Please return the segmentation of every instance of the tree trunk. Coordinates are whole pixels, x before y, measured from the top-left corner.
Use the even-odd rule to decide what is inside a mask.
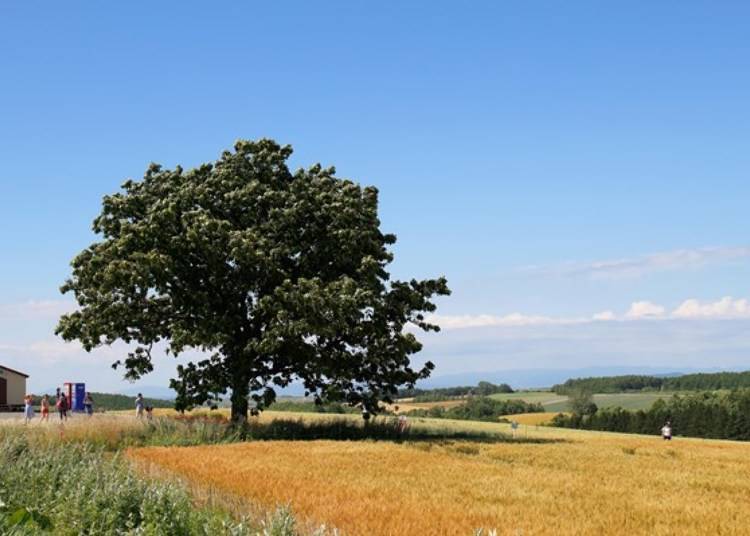
[[[231,422],[237,425],[241,425],[247,422],[249,405],[248,401],[249,389],[248,381],[243,378],[239,378],[234,384],[232,388],[231,403]]]

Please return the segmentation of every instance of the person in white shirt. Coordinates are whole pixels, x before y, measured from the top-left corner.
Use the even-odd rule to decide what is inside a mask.
[[[400,435],[404,434],[408,429],[409,425],[407,417],[405,415],[401,415],[398,417],[397,426],[397,430]]]
[[[662,438],[665,440],[671,440],[672,438],[672,433],[671,422],[667,421],[661,430]]]
[[[141,393],[138,393],[135,402],[136,414],[136,418],[140,420],[144,415],[144,408],[145,406],[143,397]]]

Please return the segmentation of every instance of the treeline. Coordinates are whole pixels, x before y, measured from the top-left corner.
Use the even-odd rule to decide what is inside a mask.
[[[702,373],[684,375],[677,377],[665,378],[664,390],[706,390],[735,389],[746,388],[750,387],[750,371],[738,372]]]
[[[578,392],[603,393],[614,393],[630,391],[653,390],[657,390],[661,389],[664,382],[664,378],[642,375],[625,375],[621,376],[579,378],[569,379],[562,384],[553,385],[552,389],[556,394],[567,395]]]
[[[360,413],[361,409],[340,403],[316,404],[312,401],[276,400],[268,409],[272,411],[287,412],[314,413],[344,414],[351,413]]]
[[[665,422],[670,421],[675,435],[694,437],[739,440],[750,440],[750,389],[740,389],[728,392],[704,392],[687,395],[677,395],[667,400],[657,400],[649,410],[629,411],[619,408],[600,409],[591,415],[559,414],[551,422],[552,426],[627,433],[658,434]]]
[[[552,389],[556,394],[567,395],[575,392],[612,393],[632,391],[661,390],[671,391],[728,390],[746,388],[750,388],[750,371],[738,372],[698,373],[671,377],[658,377],[643,375],[629,375],[605,377],[595,377],[570,379],[562,384],[553,385]]]
[[[505,383],[499,384],[494,384],[490,382],[481,381],[475,386],[460,386],[444,388],[426,389],[415,388],[399,390],[398,398],[414,398],[414,402],[427,402],[447,400],[470,395],[479,396],[487,396],[499,393],[510,393],[514,392],[510,385]]]
[[[538,403],[529,403],[522,400],[497,400],[486,397],[471,397],[463,404],[449,408],[438,406],[427,409],[413,410],[405,414],[414,417],[422,417],[497,422],[500,417],[513,414],[545,412],[543,406]]]
[[[106,410],[106,411],[129,410],[135,408],[135,396],[130,396],[118,394],[91,392],[95,411]],[[157,408],[170,408],[174,407],[174,402],[169,400],[150,398],[144,398],[145,405]],[[49,393],[51,410],[54,410],[55,398],[55,393]],[[34,396],[34,405],[39,406],[41,402],[42,396]]]

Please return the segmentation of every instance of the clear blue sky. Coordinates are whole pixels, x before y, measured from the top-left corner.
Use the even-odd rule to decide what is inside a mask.
[[[56,384],[60,369],[111,389],[121,388],[106,356],[90,357],[54,341],[54,316],[68,305],[58,292],[74,254],[94,239],[89,229],[103,195],[115,191],[124,179],[140,177],[149,162],[189,166],[214,159],[238,138],[272,137],[295,146],[294,167],[319,162],[337,167],[340,175],[380,187],[383,228],[399,236],[393,272],[402,277],[447,274],[455,295],[440,302],[445,331],[429,339],[424,355],[439,363],[437,374],[518,368],[601,366],[737,367],[750,358],[748,269],[750,265],[750,100],[750,5],[744,2],[576,3],[437,2],[379,3],[346,1],[253,3],[205,2],[56,3],[2,3],[0,12],[0,362],[30,372],[37,389]],[[173,366],[167,361],[148,383],[164,384]]]

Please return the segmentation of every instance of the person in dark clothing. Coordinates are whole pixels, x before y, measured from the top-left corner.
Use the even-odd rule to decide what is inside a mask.
[[[61,422],[62,421],[67,421],[68,416],[67,415],[67,411],[69,407],[68,404],[68,400],[65,394],[61,392],[57,400],[56,405]]]

